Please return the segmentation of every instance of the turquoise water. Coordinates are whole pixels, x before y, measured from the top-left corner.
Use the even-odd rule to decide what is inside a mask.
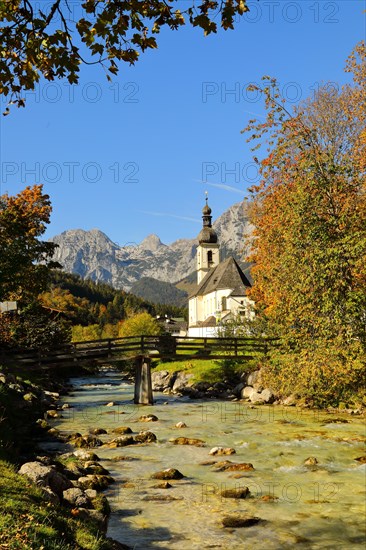
[[[365,548],[365,466],[354,459],[365,454],[365,425],[362,417],[269,406],[251,408],[240,402],[198,401],[155,393],[156,404],[152,406],[137,406],[133,404],[133,386],[122,381],[120,374],[108,372],[104,377],[80,378],[72,380],[75,390],[63,400],[73,406],[54,425],[65,433],[80,432],[84,434],[96,427],[107,429],[109,435],[97,436],[106,442],[117,436],[111,431],[118,426],[128,426],[135,432],[151,429],[157,436],[157,443],[111,449],[99,447],[96,451],[102,463],[117,481],[105,492],[113,509],[109,524],[108,535],[138,550],[166,548],[184,550],[208,548],[237,549],[352,549]],[[233,529],[222,527],[222,517],[238,513],[262,518],[259,523],[250,527]],[[166,468],[176,468],[186,476],[181,480],[170,482],[173,487],[169,489],[155,488],[158,482],[150,477],[153,473]],[[253,463],[254,470],[241,472],[215,471],[214,465],[200,465],[206,460]],[[251,496],[241,500],[221,498],[221,490],[248,486]],[[205,440],[206,447],[173,445],[169,440],[181,436]],[[233,447],[237,454],[221,457],[210,456],[209,451],[213,446]],[[139,417],[151,413],[160,419],[156,422],[140,422]],[[314,468],[303,466],[304,460],[315,456],[319,464]],[[175,423],[184,421],[188,428],[176,429]],[[117,402],[114,407],[105,407],[111,401]],[[333,422],[344,418],[348,423]]]

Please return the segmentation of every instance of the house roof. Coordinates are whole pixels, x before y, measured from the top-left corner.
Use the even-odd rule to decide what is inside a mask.
[[[230,257],[209,271],[190,297],[203,296],[215,291],[222,289],[231,289],[231,294],[235,296],[241,296],[246,295],[246,290],[252,286],[249,281],[234,258]]]

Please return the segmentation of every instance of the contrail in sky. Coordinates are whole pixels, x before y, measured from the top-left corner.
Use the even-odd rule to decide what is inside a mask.
[[[183,220],[197,223],[201,223],[201,221],[195,218],[194,218],[167,213],[152,211],[148,211],[140,210],[137,212],[141,213],[159,217],[169,217]]]
[[[202,184],[219,188],[223,189],[227,191],[245,195],[245,191],[241,189],[228,185],[220,183],[215,183],[199,180],[194,180]]]

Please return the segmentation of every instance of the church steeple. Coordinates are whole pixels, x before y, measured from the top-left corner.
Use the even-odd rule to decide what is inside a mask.
[[[202,210],[203,228],[200,233],[198,237],[199,243],[217,243],[217,235],[212,226],[212,217],[211,215],[212,211],[208,204],[208,194],[206,190],[205,205]]]
[[[219,247],[217,235],[212,226],[212,217],[211,215],[212,211],[208,204],[208,194],[206,190],[206,195],[205,204],[202,210],[203,227],[198,237],[199,245],[197,249],[197,283],[199,284],[212,267],[214,267],[218,265],[220,261],[219,256]]]

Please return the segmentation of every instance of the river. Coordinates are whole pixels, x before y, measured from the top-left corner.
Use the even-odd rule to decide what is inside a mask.
[[[268,405],[251,408],[244,402],[195,400],[155,393],[155,406],[137,406],[133,404],[133,386],[121,379],[121,374],[111,371],[99,376],[71,379],[74,389],[64,400],[73,408],[63,411],[63,417],[52,423],[65,434],[74,432],[87,433],[90,429],[101,428],[108,430],[108,435],[98,436],[105,442],[117,437],[111,430],[121,426],[128,426],[135,432],[150,430],[157,436],[157,442],[114,449],[100,448],[95,449],[103,464],[117,481],[105,492],[113,509],[107,534],[137,550],[159,549],[190,550],[208,548],[239,549],[352,549],[365,548],[365,465],[354,459],[365,454],[365,425],[362,417]],[[261,518],[260,522],[253,526],[235,529],[222,527],[222,517],[238,513]],[[186,476],[182,480],[170,481],[171,489],[154,488],[159,482],[151,478],[151,474],[166,468],[176,468]],[[211,460],[253,463],[254,470],[241,472],[215,471],[215,466],[199,464]],[[245,499],[222,498],[221,490],[248,486],[251,494]],[[203,439],[205,447],[173,445],[169,440],[180,436]],[[213,458],[208,452],[214,446],[233,447],[237,454]],[[139,421],[140,415],[154,414],[160,420],[148,423]],[[304,466],[304,460],[314,456],[318,462],[315,466]],[[175,424],[180,421],[186,423],[187,428],[177,429]],[[117,405],[108,407],[106,403],[114,401]]]

